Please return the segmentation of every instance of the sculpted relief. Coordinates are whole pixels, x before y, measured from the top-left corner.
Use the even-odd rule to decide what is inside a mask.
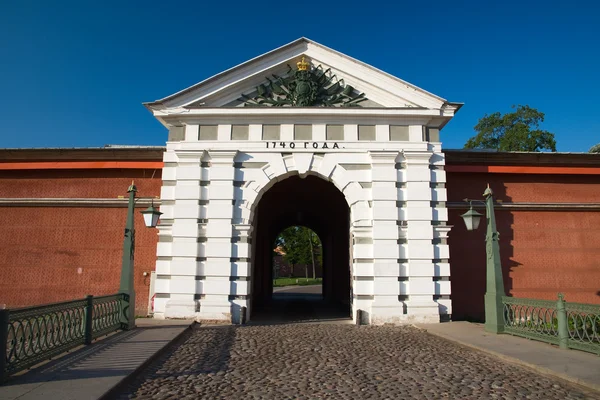
[[[267,77],[268,84],[262,84],[256,87],[256,96],[243,95],[240,100],[244,102],[244,106],[301,107],[360,107],[360,102],[367,100],[364,93],[357,93],[352,86],[345,84],[343,79],[338,80],[335,74],[332,74],[330,69],[324,70],[321,65],[314,68],[303,57],[301,61],[297,63],[297,71],[288,65],[289,70],[286,76],[272,75],[273,79]]]

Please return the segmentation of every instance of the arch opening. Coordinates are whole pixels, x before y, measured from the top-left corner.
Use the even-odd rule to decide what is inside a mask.
[[[344,195],[332,183],[313,175],[302,178],[296,175],[276,183],[264,193],[254,211],[253,225],[252,260],[250,307],[252,319],[281,319],[350,318],[351,300],[350,211]],[[320,296],[282,296],[273,291],[274,273],[273,257],[276,241],[281,232],[292,227],[304,227],[316,234],[322,244],[320,258],[322,283]],[[312,279],[312,265],[305,271]],[[318,268],[315,264],[315,276]]]
[[[285,296],[299,293],[314,294],[321,297],[322,293],[323,262],[322,255],[322,242],[317,233],[308,227],[299,225],[294,225],[286,228],[277,234],[275,241],[272,246],[273,250],[272,261],[273,295]],[[304,288],[300,286],[308,286]]]

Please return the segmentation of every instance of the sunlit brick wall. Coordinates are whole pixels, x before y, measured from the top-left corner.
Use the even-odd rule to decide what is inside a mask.
[[[12,308],[81,298],[89,294],[102,295],[116,293],[119,289],[123,236],[127,209],[123,207],[34,207],[0,207],[3,223],[2,234],[0,238],[0,303]],[[161,170],[127,170],[5,171],[0,174],[0,198],[102,198],[113,199],[121,195],[127,195],[126,190],[134,178],[139,196],[152,197],[160,195]],[[135,264],[136,314],[145,315],[147,311],[150,277],[143,277],[143,271],[154,271],[156,255],[157,231],[144,226],[142,217],[136,208],[136,241]]]

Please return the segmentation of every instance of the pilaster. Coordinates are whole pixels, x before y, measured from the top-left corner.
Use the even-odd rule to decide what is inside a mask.
[[[439,307],[440,315],[448,317],[452,314],[451,287],[451,280],[449,258],[449,247],[447,240],[452,227],[448,225],[448,212],[446,204],[447,199],[446,186],[445,156],[438,147],[430,159],[431,178],[432,206],[434,215],[432,222],[434,234],[434,260],[435,274],[434,278],[435,288],[435,298]]]
[[[373,263],[373,301],[371,307],[371,323],[375,324],[391,322],[399,322],[403,312],[403,304],[399,301],[400,289],[399,279],[400,269],[399,263],[400,255],[398,229],[397,221],[398,217],[396,182],[397,176],[395,165],[399,152],[377,151],[369,151],[372,162],[372,206],[374,211],[372,237],[373,254],[374,258]]]
[[[356,321],[356,311],[359,310],[363,311],[363,320],[359,323],[366,324],[370,323],[371,306],[374,298],[374,283],[373,279],[374,271],[374,259],[372,242],[373,232],[373,227],[362,224],[358,226],[354,223],[351,227],[352,249],[352,261],[353,265],[352,272],[352,292],[353,296],[352,303],[352,318]]]
[[[205,249],[204,258],[205,274],[200,282],[200,304],[198,317],[205,320],[231,320],[231,306],[230,299],[235,283],[230,281],[232,265],[232,261],[237,261],[237,243],[233,243],[233,228],[232,223],[234,216],[234,186],[235,172],[234,161],[237,151],[219,150],[212,150],[208,152],[210,163],[209,174],[210,184],[208,188],[208,201],[206,213],[206,234],[203,245]]]
[[[233,224],[233,257],[232,257],[230,278],[231,282],[231,304],[232,322],[238,322],[242,320],[241,310],[246,306],[246,319],[249,319],[251,311],[250,308],[249,296],[251,296],[251,249],[253,226],[249,224]]]
[[[400,186],[404,189],[402,194],[406,227],[406,258],[408,262],[408,298],[406,302],[407,310],[407,320],[425,322],[439,322],[439,312],[438,305],[434,300],[435,290],[434,277],[435,273],[434,258],[434,235],[432,223],[434,216],[432,205],[430,160],[432,153],[428,152],[411,152],[405,151],[402,165],[404,181]]]
[[[163,195],[167,193],[172,193],[172,201],[163,198],[163,202],[172,204],[173,211],[170,237],[166,235],[158,239],[171,246],[172,252],[168,260],[158,260],[157,265],[157,283],[167,278],[170,289],[170,297],[165,306],[164,313],[165,318],[194,318],[197,307],[196,297],[197,291],[198,259],[201,255],[203,250],[197,240],[200,227],[198,222],[204,212],[202,204],[202,194],[201,183],[203,174],[202,159],[205,152],[176,152],[178,161],[176,169],[177,179],[176,184],[163,191]]]

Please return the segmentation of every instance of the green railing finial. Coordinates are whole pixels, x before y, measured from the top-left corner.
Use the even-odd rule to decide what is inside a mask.
[[[137,192],[137,189],[135,185],[133,179],[132,182],[130,186],[128,187],[127,191],[128,193],[133,192]]]

